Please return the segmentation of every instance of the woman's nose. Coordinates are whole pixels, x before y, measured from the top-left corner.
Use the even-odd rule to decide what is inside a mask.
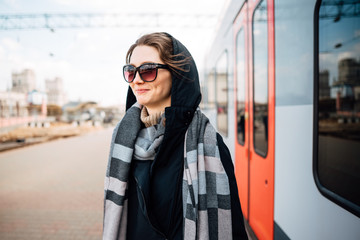
[[[133,82],[137,84],[141,84],[145,82],[141,79],[139,72],[135,75],[134,81],[133,79]]]

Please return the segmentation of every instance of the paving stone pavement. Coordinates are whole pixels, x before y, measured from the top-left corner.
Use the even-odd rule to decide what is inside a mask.
[[[60,239],[64,240],[101,239],[103,208],[103,186],[112,129],[104,129],[81,136],[62,139],[0,153],[0,240],[31,239],[37,240],[44,239],[56,240]]]

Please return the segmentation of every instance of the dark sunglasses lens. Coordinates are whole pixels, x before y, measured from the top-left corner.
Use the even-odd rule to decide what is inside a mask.
[[[127,82],[129,82],[133,81],[135,74],[136,70],[135,67],[131,66],[125,66],[123,72],[124,70],[124,77]]]
[[[155,80],[156,76],[156,70],[157,72],[156,66],[150,65],[142,65],[139,72],[141,76],[144,81],[151,81]]]

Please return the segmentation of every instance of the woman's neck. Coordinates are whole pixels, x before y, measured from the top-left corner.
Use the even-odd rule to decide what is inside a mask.
[[[145,105],[141,111],[141,121],[146,125],[144,126],[149,127],[158,124],[159,120],[161,116],[164,112],[165,111],[158,111],[154,113],[150,114],[147,108],[146,109]]]
[[[159,113],[163,113],[165,111],[165,107],[153,107],[143,106],[145,107],[147,111],[150,116],[155,115]]]

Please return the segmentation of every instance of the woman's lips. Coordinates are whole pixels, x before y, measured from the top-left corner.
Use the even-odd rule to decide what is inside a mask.
[[[150,90],[148,89],[138,89],[137,88],[136,93],[140,94],[145,93]]]

